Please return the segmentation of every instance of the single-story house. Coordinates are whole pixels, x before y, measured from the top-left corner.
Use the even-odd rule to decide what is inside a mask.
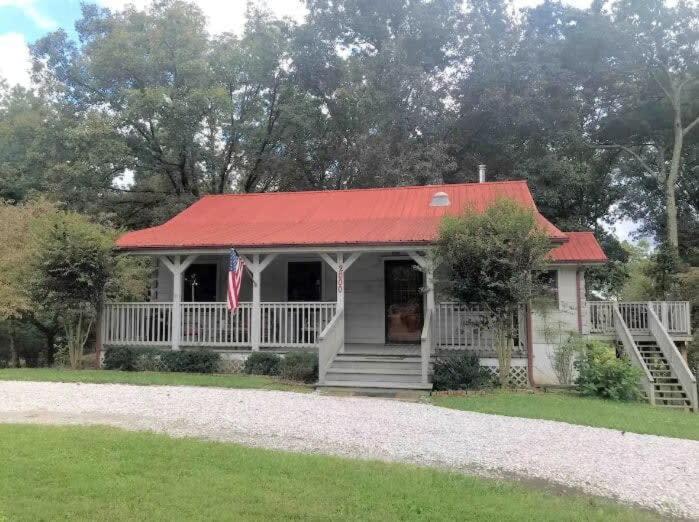
[[[442,216],[462,213],[466,207],[482,210],[499,198],[508,198],[532,210],[551,239],[550,268],[558,299],[557,309],[542,314],[525,305],[516,320],[520,334],[514,341],[511,381],[515,386],[557,384],[551,360],[553,347],[560,342],[560,332],[572,331],[616,339],[619,310],[628,321],[642,315],[645,322],[626,326],[653,341],[648,302],[620,306],[609,302],[587,303],[585,296],[585,269],[606,262],[606,256],[591,232],[563,232],[539,213],[525,181],[506,181],[389,188],[206,196],[162,225],[127,233],[118,239],[118,248],[136,255],[152,255],[158,263],[148,303],[108,303],[100,324],[103,345],[170,346],[173,350],[199,348],[216,350],[229,357],[240,357],[253,351],[319,350],[320,387],[380,389],[430,389],[430,362],[441,353],[464,349],[478,353],[483,365],[496,372],[497,364],[491,334],[472,319],[482,313],[478,303],[467,305],[452,302],[440,285],[440,269],[427,262]],[[672,343],[690,338],[687,303],[657,303],[658,316]],[[241,287],[241,307],[233,314],[226,309],[227,274],[230,248],[236,248],[249,272]],[[640,365],[647,366],[635,343],[644,340],[636,336],[625,343]]]

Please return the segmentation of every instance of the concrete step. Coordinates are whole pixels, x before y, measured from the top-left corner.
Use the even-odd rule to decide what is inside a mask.
[[[389,367],[388,369],[371,367],[369,368],[358,368],[336,367],[334,362],[328,370],[327,372],[349,374],[355,373],[377,375],[421,375],[421,367],[413,368],[403,368]]]
[[[327,379],[324,383],[317,386],[321,389],[326,388],[342,388],[346,389],[359,388],[366,390],[376,389],[377,390],[432,390],[432,384],[410,383],[402,383],[396,382],[388,383],[353,381],[334,381]]]
[[[420,356],[402,355],[383,355],[361,354],[341,354],[336,355],[334,360],[353,361],[365,361],[388,362],[414,362],[418,363],[422,360]]]
[[[326,381],[332,381],[343,382],[345,381],[367,383],[374,385],[391,383],[418,384],[421,382],[421,376],[419,372],[407,374],[402,374],[372,373],[356,371],[350,372],[340,372],[330,369],[326,375]]]
[[[332,361],[331,368],[334,369],[355,369],[378,370],[392,371],[393,370],[415,370],[420,371],[421,365],[419,361],[386,361],[364,360],[349,360],[336,358]]]

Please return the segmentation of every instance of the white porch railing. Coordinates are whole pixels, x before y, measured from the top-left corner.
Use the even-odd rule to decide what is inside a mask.
[[[319,359],[319,383],[323,385],[326,381],[326,375],[330,365],[335,356],[342,350],[344,343],[344,310],[340,309],[322,331],[319,335],[318,351]]]
[[[433,319],[434,315],[432,310],[428,309],[425,314],[425,318],[421,335],[421,380],[422,384],[428,384],[429,380],[429,365],[434,346],[434,330]]]
[[[250,345],[251,309],[251,303],[241,303],[235,313],[230,313],[225,302],[209,302],[205,303],[181,303],[181,338],[180,345],[185,346],[232,346],[237,347]]]
[[[225,302],[180,303],[180,346],[251,347],[252,303],[244,301],[235,313],[229,313]],[[261,326],[260,347],[316,347],[319,335],[332,319],[335,314],[337,306],[335,302],[263,302],[261,306]],[[173,303],[107,303],[104,308],[102,331],[105,345],[134,345],[167,346],[172,342]]]
[[[336,308],[336,302],[262,302],[261,307],[261,322],[262,328],[260,345],[264,347],[313,347],[317,345],[319,335],[330,322],[335,314]]]
[[[690,400],[691,406],[694,411],[699,411],[699,396],[697,388],[697,381],[695,376],[678,350],[665,328],[661,327],[661,322],[655,311],[656,307],[651,306],[649,310],[648,317],[649,327],[651,332],[668,364],[682,386]]]
[[[618,307],[620,315],[626,323],[629,330],[632,334],[650,334],[650,328],[647,310],[650,304],[664,327],[670,335],[681,336],[687,336],[691,335],[690,307],[688,302],[680,301],[630,302],[599,301],[588,301],[587,306],[588,328],[590,334],[615,335],[614,306]]]
[[[614,321],[616,334],[621,341],[624,351],[633,365],[642,371],[641,384],[645,392],[650,403],[655,405],[655,386],[654,379],[646,365],[639,351],[628,326],[622,316],[620,307],[615,304],[612,308],[612,313],[616,320]]]
[[[483,353],[491,353],[495,351],[495,334],[483,324],[485,312],[482,306],[476,303],[466,305],[453,302],[441,302],[436,305],[433,332],[436,347],[441,349],[454,350],[471,350]],[[513,350],[524,352],[525,348],[524,322],[520,316],[518,323],[518,329],[519,335]]]
[[[111,344],[130,345],[143,344],[157,346],[165,346],[171,343],[172,303],[134,302],[132,303],[109,303],[103,308],[102,323],[102,338],[105,345]]]

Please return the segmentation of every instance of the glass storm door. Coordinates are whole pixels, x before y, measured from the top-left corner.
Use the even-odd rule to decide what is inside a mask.
[[[423,283],[423,275],[414,261],[385,261],[385,283],[386,343],[419,343],[423,324],[423,296],[421,290]]]

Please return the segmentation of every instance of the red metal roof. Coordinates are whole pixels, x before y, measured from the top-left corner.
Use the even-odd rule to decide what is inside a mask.
[[[550,258],[554,261],[564,263],[602,263],[607,261],[607,257],[592,232],[567,232],[568,241],[553,249],[550,253]]]
[[[468,206],[481,211],[498,198],[509,198],[535,210],[537,209],[525,181],[474,183],[391,188],[249,194],[207,195],[162,225],[124,234],[117,242],[118,248],[131,250],[137,249],[224,248],[234,246],[239,248],[295,246],[425,244],[435,240],[441,216],[459,214]],[[537,212],[537,218],[554,241],[567,241],[567,236]],[[446,207],[431,207],[430,202],[435,192],[446,192],[451,204]]]

